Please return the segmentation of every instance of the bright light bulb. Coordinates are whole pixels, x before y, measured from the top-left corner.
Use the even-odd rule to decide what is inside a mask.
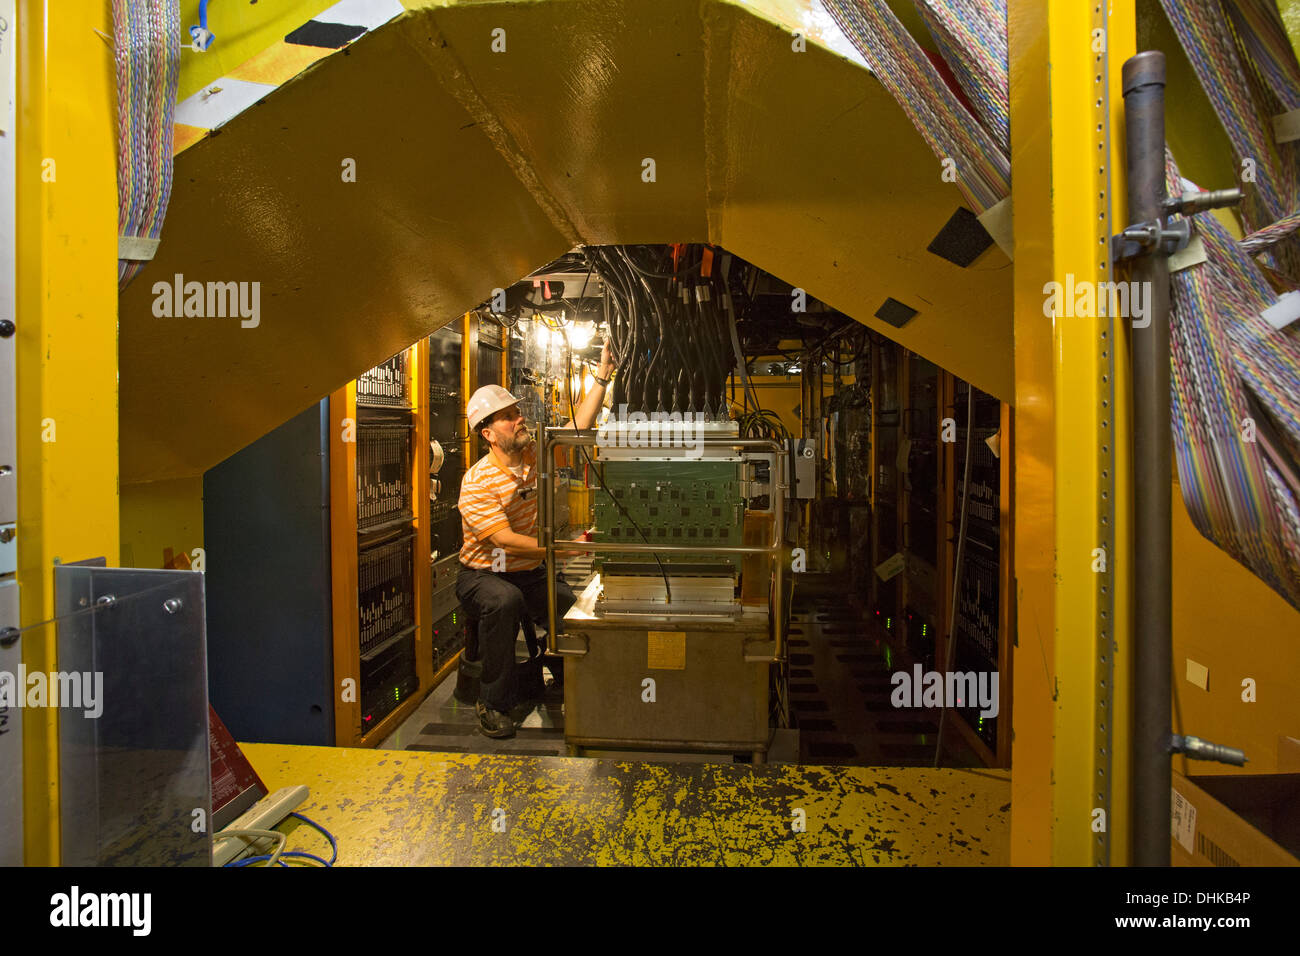
[[[576,351],[584,349],[588,346],[594,334],[594,326],[588,323],[576,325],[569,330],[569,339],[571,347]]]

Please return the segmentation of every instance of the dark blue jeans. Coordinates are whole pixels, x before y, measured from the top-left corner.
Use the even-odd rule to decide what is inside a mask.
[[[456,583],[456,593],[468,617],[478,619],[478,656],[482,664],[480,699],[487,708],[506,713],[518,703],[515,682],[515,645],[520,624],[526,617],[534,621],[545,621],[548,613],[546,586],[546,567],[544,563],[534,570],[517,572],[495,572],[462,566]],[[562,617],[576,600],[561,571],[556,572],[557,630],[563,631]]]

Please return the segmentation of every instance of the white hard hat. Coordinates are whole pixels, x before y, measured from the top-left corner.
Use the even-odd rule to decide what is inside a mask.
[[[474,392],[466,406],[466,415],[471,433],[477,432],[482,422],[494,413],[519,402],[507,390],[496,384],[490,384],[482,387]]]

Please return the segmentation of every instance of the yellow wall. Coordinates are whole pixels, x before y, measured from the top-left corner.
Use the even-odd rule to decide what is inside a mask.
[[[193,559],[193,551],[203,546],[203,521],[202,476],[165,481],[133,484],[124,484],[121,488],[121,561],[122,567],[163,568],[164,549],[171,548],[177,555],[184,553]]]
[[[1184,774],[1263,773],[1285,769],[1279,766],[1279,749],[1285,737],[1300,738],[1300,614],[1250,572],[1201,536],[1191,521],[1175,485],[1173,508],[1174,672],[1174,730],[1245,750],[1249,763],[1243,768],[1179,758],[1174,766]],[[1209,668],[1206,690],[1186,679],[1188,659]],[[1243,701],[1243,681],[1249,677],[1255,684],[1255,702]]]
[[[183,49],[177,101],[183,100],[209,83],[232,72],[236,67],[280,41],[287,34],[333,4],[337,0],[268,0],[255,4],[214,0],[208,7],[208,29],[215,35],[215,41],[206,53]],[[199,0],[180,0],[182,43],[190,44],[189,27],[198,24]]]
[[[803,435],[802,419],[796,409],[801,403],[801,376],[756,376],[750,377],[761,407],[777,414],[792,436],[798,437]],[[828,376],[824,382],[823,394],[829,399],[835,392]],[[842,388],[854,382],[852,375],[841,378]],[[737,379],[736,397],[738,402],[741,398],[741,386]]]
[[[1290,39],[1298,58],[1300,58],[1300,0],[1277,0],[1277,5],[1281,14]]]

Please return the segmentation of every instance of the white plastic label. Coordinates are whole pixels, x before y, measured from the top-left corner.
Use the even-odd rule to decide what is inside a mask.
[[[1013,226],[1011,196],[1007,196],[996,204],[980,214],[977,218],[996,243],[1009,258],[1013,258]]]
[[[1272,120],[1276,142],[1280,144],[1300,140],[1300,109],[1274,116]]]
[[[1300,291],[1292,291],[1281,295],[1276,303],[1263,311],[1261,315],[1274,329],[1281,330],[1300,317]]]
[[[1171,789],[1171,834],[1184,848],[1189,854],[1194,853],[1194,842],[1197,812],[1195,807],[1175,789]]]
[[[887,582],[903,570],[905,565],[905,560],[902,553],[896,553],[875,568],[875,570],[880,579]]]
[[[1206,261],[1207,255],[1201,236],[1197,235],[1191,239],[1186,247],[1170,255],[1167,261],[1169,273],[1174,273]]]

